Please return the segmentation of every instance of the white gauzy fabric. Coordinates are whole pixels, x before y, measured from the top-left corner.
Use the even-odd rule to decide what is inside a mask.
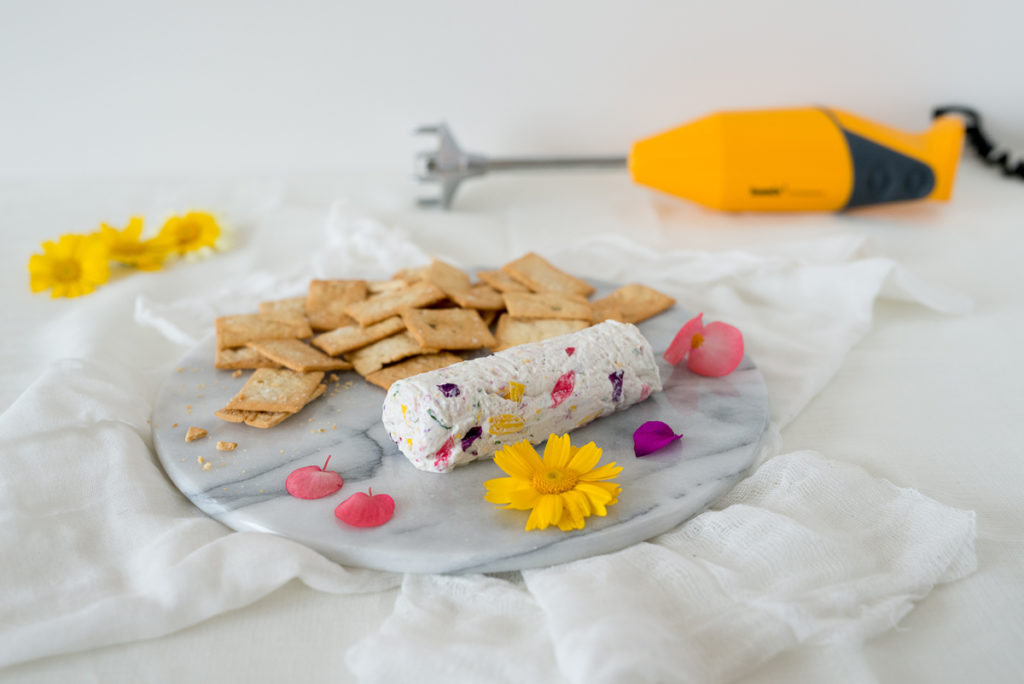
[[[342,593],[376,591],[403,584],[393,617],[349,652],[349,667],[366,681],[645,681],[697,681],[731,677],[797,642],[866,638],[891,626],[935,584],[959,577],[973,569],[974,517],[874,478],[856,468],[805,453],[778,456],[763,465],[716,507],[665,535],[614,554],[509,576],[419,577],[343,568],[298,544],[268,534],[234,533],[203,515],[178,494],[154,461],[147,423],[154,391],[126,365],[67,359],[48,371],[0,417],[0,553],[4,559],[0,608],[0,666],[47,655],[156,636],[249,603],[296,577],[317,590]],[[766,376],[776,433],[828,382],[848,351],[870,327],[872,307],[879,296],[907,299],[944,311],[961,311],[966,302],[917,282],[890,260],[858,258],[859,242],[808,242],[795,257],[689,252],[656,255],[607,236],[556,258],[566,269],[608,280],[642,280],[743,329],[749,352]],[[253,272],[245,282],[211,296],[172,301],[138,297],[134,320],[187,347],[208,333],[216,315],[255,308],[257,301],[300,293],[310,276],[381,276],[428,260],[425,253],[401,233],[338,204],[327,221],[326,250],[288,272]]]
[[[831,461],[811,452],[797,452],[770,459],[711,509],[663,536],[612,554],[522,573],[524,584],[487,577],[406,577],[393,615],[377,634],[351,649],[347,662],[366,681],[480,681],[478,654],[502,653],[487,682],[557,681],[613,683],[725,682],[797,643],[858,642],[892,627],[936,584],[961,578],[975,569],[975,516],[874,478],[856,466]]]
[[[303,545],[272,535],[233,532],[197,510],[175,490],[156,462],[150,442],[149,416],[152,404],[137,376],[122,367],[81,360],[65,360],[52,366],[0,418],[0,555],[3,559],[0,616],[0,667],[53,654],[163,635],[252,602],[296,578],[313,588],[336,593],[373,592],[397,585],[398,575],[338,566]]]

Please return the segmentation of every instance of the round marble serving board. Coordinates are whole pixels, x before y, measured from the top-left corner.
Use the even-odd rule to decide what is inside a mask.
[[[639,325],[658,357],[664,390],[639,404],[571,432],[574,445],[593,441],[603,449],[602,464],[613,460],[625,468],[617,479],[623,490],[606,517],[589,517],[583,530],[563,532],[554,527],[541,531],[524,532],[528,511],[502,510],[484,500],[486,480],[506,475],[488,458],[443,474],[421,472],[412,466],[388,437],[380,420],[385,391],[348,372],[328,384],[327,393],[275,428],[265,429],[225,422],[212,415],[242,387],[250,372],[238,377],[213,367],[215,339],[211,336],[187,354],[161,388],[152,417],[154,441],[160,461],[176,486],[204,512],[236,530],[271,532],[300,542],[343,564],[386,570],[419,573],[497,572],[545,566],[614,551],[667,531],[706,508],[739,481],[756,460],[769,420],[767,396],[762,376],[747,356],[736,371],[723,378],[704,378],[660,359],[671,338],[692,314],[677,306]],[[334,508],[353,493],[370,489],[393,496],[397,506],[392,520],[379,528],[352,528],[333,517]],[[313,501],[293,498],[284,490],[285,477],[297,467],[322,464],[331,455],[329,467],[344,476],[344,487],[334,495]],[[633,453],[632,432],[647,420],[662,420],[686,436],[659,452],[638,459]],[[210,431],[207,438],[188,443],[183,438],[190,424]],[[214,448],[218,440],[237,442],[237,450],[223,453]],[[595,282],[600,297],[615,286]]]

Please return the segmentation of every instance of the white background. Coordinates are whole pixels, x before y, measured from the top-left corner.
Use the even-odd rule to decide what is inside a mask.
[[[631,141],[720,108],[829,104],[911,130],[926,127],[931,106],[950,101],[970,103],[986,113],[994,136],[1011,146],[1024,147],[1024,63],[1020,54],[1024,4],[1013,0],[938,1],[868,0],[841,3],[816,0],[721,2],[603,2],[599,0],[492,2],[379,0],[375,2],[184,0],[173,2],[0,0],[0,179],[134,177],[140,174],[206,175],[378,168],[408,174],[415,125],[446,118],[465,147],[485,153],[626,153]]]

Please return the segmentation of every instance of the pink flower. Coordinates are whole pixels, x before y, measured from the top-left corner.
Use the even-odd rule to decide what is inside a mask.
[[[664,359],[674,366],[687,357],[687,368],[697,374],[712,377],[719,377],[729,374],[739,365],[744,353],[744,345],[741,332],[733,326],[720,322],[713,322],[704,326],[701,313],[686,323],[677,334],[664,354]]]

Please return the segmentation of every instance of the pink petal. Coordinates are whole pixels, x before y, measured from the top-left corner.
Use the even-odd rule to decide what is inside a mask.
[[[691,319],[681,328],[672,341],[664,354],[664,359],[669,363],[673,365],[679,364],[687,355],[691,350],[694,335],[702,332],[704,327],[702,321],[702,312],[695,317]]]
[[[323,467],[314,465],[299,468],[291,472],[286,479],[285,487],[289,494],[301,499],[318,499],[332,494],[340,489],[343,485],[343,479],[337,472],[324,470],[331,457],[329,455]]]
[[[719,377],[729,374],[739,365],[744,353],[744,346],[742,334],[736,327],[717,321],[706,325],[701,333],[704,339],[700,345],[690,350],[687,368],[697,374],[710,377]]]
[[[555,408],[572,395],[575,383],[575,373],[571,369],[558,378],[551,393],[552,403],[551,408]]]
[[[658,451],[674,441],[683,437],[682,433],[678,434],[666,423],[659,421],[648,421],[641,425],[633,434],[635,456],[640,457]]]
[[[358,527],[373,527],[382,525],[392,518],[395,508],[395,502],[389,495],[385,494],[372,495],[372,488],[369,493],[357,492],[338,505],[335,510],[335,515],[338,519],[347,524]]]

